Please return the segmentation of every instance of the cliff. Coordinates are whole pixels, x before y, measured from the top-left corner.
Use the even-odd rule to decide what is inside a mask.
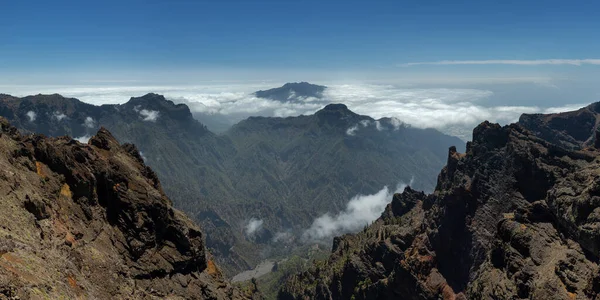
[[[600,275],[598,265],[600,254],[600,149],[585,146],[593,139],[594,128],[581,128],[587,135],[578,138],[579,144],[542,133],[557,130],[570,137],[574,136],[561,128],[569,128],[572,133],[587,123],[579,123],[579,113],[534,117],[538,120],[561,119],[562,127],[551,127],[529,117],[527,124],[514,124],[503,127],[485,122],[474,129],[472,142],[467,143],[466,153],[458,153],[454,147],[450,148],[447,164],[440,173],[435,191],[429,195],[407,188],[402,194],[396,194],[381,218],[362,232],[336,238],[329,260],[315,264],[310,270],[292,277],[280,291],[279,299],[596,299],[600,292]]]
[[[0,200],[0,299],[48,298],[53,299],[218,299],[239,299],[247,297],[226,282],[206,251],[203,232],[182,213],[172,208],[171,202],[165,195],[155,173],[145,165],[136,147],[130,144],[120,145],[104,127],[84,145],[68,137],[48,138],[41,135],[22,135],[4,119],[0,118]]]

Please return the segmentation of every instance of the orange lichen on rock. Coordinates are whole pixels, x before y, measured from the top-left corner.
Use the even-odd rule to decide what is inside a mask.
[[[73,277],[69,275],[67,278],[67,279],[69,286],[73,288],[77,288],[78,287],[77,282]]]
[[[70,189],[70,186],[66,183],[64,184],[63,184],[60,190],[60,194],[65,197],[70,198],[72,198],[72,193]]]
[[[16,275],[19,275],[19,272],[12,266],[11,265],[0,261],[0,266]]]
[[[510,220],[514,219],[514,213],[504,213],[503,216],[505,219],[512,219]]]
[[[23,266],[23,261],[18,257],[10,253],[6,253],[1,256],[0,263],[0,267],[1,267],[9,271],[18,277],[26,281],[31,282],[36,282],[37,280],[35,276],[28,272],[19,269],[23,269],[17,266],[19,265]]]
[[[45,167],[44,164],[38,161],[35,162],[36,168],[36,172],[39,176],[43,178],[47,178],[48,176],[48,175],[44,168]]]
[[[441,295],[442,293],[442,299],[447,300],[455,300],[456,298],[456,296],[452,288],[446,283],[442,288]]]
[[[207,273],[212,275],[216,275],[218,272],[218,271],[215,264],[214,263],[210,258],[207,262]]]
[[[74,246],[76,242],[75,236],[69,232],[68,231],[65,237],[65,242],[67,245]]]
[[[79,285],[77,281],[73,276],[69,275],[67,277],[67,281],[70,288],[74,290],[77,296],[77,299],[82,299],[81,296],[83,292],[83,290],[81,286]]]

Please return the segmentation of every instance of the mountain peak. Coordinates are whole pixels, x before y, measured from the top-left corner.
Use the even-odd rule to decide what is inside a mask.
[[[173,102],[168,100],[162,95],[154,93],[149,93],[140,97],[131,97],[128,103],[143,104],[160,104],[162,103],[167,104],[174,105]]]
[[[360,121],[363,118],[368,118],[368,117],[357,114],[348,109],[347,105],[341,104],[328,104],[322,109],[316,112],[315,116],[319,118],[320,120],[330,124],[335,124],[341,126],[346,126],[351,123]]]
[[[303,81],[301,82],[292,82],[284,84],[283,87],[288,88],[292,88],[296,89],[307,88],[323,89],[327,87],[323,86],[321,86],[319,85],[313,84]]]
[[[330,111],[350,111],[346,105],[344,104],[328,104],[321,110]]]
[[[264,98],[278,101],[283,102],[293,102],[301,100],[301,99],[310,97],[315,98],[322,98],[324,90],[328,87],[325,86],[317,85],[306,82],[295,82],[291,83],[287,83],[280,87],[267,90],[261,90],[254,93],[255,96],[259,98]]]
[[[156,111],[163,115],[169,115],[176,119],[183,120],[189,120],[193,119],[192,113],[189,108],[186,104],[176,104],[172,101],[167,99],[162,95],[153,93],[149,93],[145,95],[140,97],[132,97],[128,102],[124,104],[127,107],[132,107],[137,112],[143,110],[150,112],[152,111]]]

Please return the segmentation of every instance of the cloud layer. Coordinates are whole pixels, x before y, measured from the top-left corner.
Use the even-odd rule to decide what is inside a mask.
[[[28,87],[19,89],[17,96],[41,93],[58,93],[97,105],[111,103],[125,103],[133,96],[139,96],[149,92],[158,93],[177,103],[186,103],[201,122],[205,123],[210,127],[211,120],[231,125],[249,116],[270,116],[283,117],[314,113],[328,103],[344,103],[354,112],[370,116],[376,119],[384,117],[393,117],[414,127],[423,128],[431,127],[468,140],[474,127],[484,120],[504,124],[517,121],[521,113],[536,113],[557,112],[577,109],[586,105],[576,99],[599,100],[588,98],[572,97],[568,94],[569,99],[547,102],[548,95],[552,95],[557,87],[551,82],[528,83],[537,90],[546,91],[538,100],[535,105],[514,101],[513,95],[503,96],[513,86],[516,92],[522,84],[515,86],[504,85],[492,91],[489,85],[480,85],[476,88],[409,88],[390,85],[362,84],[325,84],[329,86],[325,91],[322,99],[306,98],[284,103],[267,99],[258,98],[252,95],[253,91],[269,89],[280,84],[220,84],[201,86],[146,86],[124,87]],[[155,121],[160,117],[157,112],[139,109],[140,117],[147,121]],[[355,134],[362,124],[348,130],[349,135]],[[577,101],[573,104],[555,105],[571,99]],[[91,122],[86,122],[86,126],[96,126]],[[543,103],[555,103],[544,107]]]
[[[406,63],[399,65],[405,67],[423,65],[523,65],[527,66],[550,65],[571,65],[575,66],[588,65],[600,65],[600,59],[544,59],[540,60],[449,60],[430,62],[418,62]]]

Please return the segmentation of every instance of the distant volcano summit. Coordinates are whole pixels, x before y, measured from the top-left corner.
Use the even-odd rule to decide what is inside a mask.
[[[280,87],[267,90],[258,91],[254,93],[255,96],[261,98],[265,98],[282,102],[296,102],[308,98],[314,98],[323,99],[323,93],[327,87],[319,85],[311,84],[307,82],[300,82],[298,83],[287,83]]]

